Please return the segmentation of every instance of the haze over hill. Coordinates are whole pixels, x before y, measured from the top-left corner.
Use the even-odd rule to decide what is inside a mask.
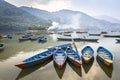
[[[111,22],[104,20],[97,19],[82,12],[78,11],[67,10],[67,9],[62,10],[54,12],[50,12],[43,10],[38,9],[30,7],[24,7],[26,6],[21,7],[17,7],[8,3],[3,0],[1,1],[0,2],[0,29],[17,29],[26,28],[30,26],[36,24],[34,25],[51,26],[53,30],[54,29],[76,29],[93,30],[119,30],[120,24],[118,23]],[[50,25],[53,23],[57,23],[57,25],[53,26]]]
[[[120,24],[120,20],[117,19],[109,16],[103,15],[99,15],[101,16],[96,16],[94,17],[101,20],[105,20],[108,21],[112,23],[116,23]]]
[[[19,7],[22,9],[30,13],[35,16],[46,19],[46,20],[50,20],[57,23],[57,25],[55,26],[51,26],[53,30],[53,28],[56,29],[78,29],[93,30],[113,30],[113,27],[116,31],[120,26],[120,24],[116,23],[103,20],[97,19],[82,12],[78,11],[66,10],[66,9],[55,12],[49,12],[44,10],[40,10],[35,8],[29,7]]]

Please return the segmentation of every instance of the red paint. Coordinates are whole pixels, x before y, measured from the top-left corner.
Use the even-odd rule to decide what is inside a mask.
[[[22,69],[25,68],[25,63],[23,62],[21,62],[15,65],[16,66]]]
[[[79,67],[81,66],[82,62],[78,60],[74,60],[74,64]]]

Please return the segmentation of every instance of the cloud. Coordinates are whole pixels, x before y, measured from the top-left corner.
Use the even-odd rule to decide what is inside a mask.
[[[45,0],[45,1],[49,1],[49,2],[46,2],[47,3],[47,5],[46,4],[40,4],[41,2],[36,2],[32,4],[35,7],[40,9],[44,9],[48,11],[57,11],[62,9],[69,9],[71,7],[71,1],[70,0]],[[38,0],[37,0],[38,1]],[[45,2],[44,3],[45,3]]]
[[[92,16],[101,15],[106,15],[114,17],[120,19],[120,9],[119,11],[120,5],[119,6],[120,0],[4,0],[14,5],[19,7],[20,6],[27,6],[41,9],[49,11],[57,11],[63,9],[68,9],[81,11],[86,13]]]
[[[51,0],[32,0],[29,2],[34,3],[45,5],[49,4],[50,1],[53,1]]]
[[[4,0],[14,5],[19,7],[22,6],[27,6],[31,7],[32,5],[32,7],[41,9],[49,11],[57,11],[63,9],[69,9],[73,6],[71,6],[72,2],[72,0]]]

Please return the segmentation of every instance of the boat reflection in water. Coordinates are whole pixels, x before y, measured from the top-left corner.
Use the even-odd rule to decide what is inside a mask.
[[[113,63],[111,66],[107,66],[98,59],[98,55],[96,58],[97,62],[101,68],[110,79],[112,77],[113,67]]]
[[[73,70],[81,77],[82,77],[82,71],[81,66],[79,67],[76,66],[70,62],[68,62],[68,63]]]
[[[52,61],[52,59],[48,59],[48,60],[40,64],[30,67],[23,69],[22,70],[17,77],[16,80],[18,80],[24,77],[37,70],[41,68],[42,67],[43,67]]]
[[[66,66],[66,61],[65,64],[61,67],[63,68],[59,68],[53,60],[54,69],[55,67],[56,73],[57,73],[59,78],[62,79],[62,77],[64,73]]]
[[[83,68],[85,72],[85,73],[89,73],[88,72],[93,64],[94,60],[94,56],[90,61],[89,63],[85,63],[83,59],[82,62],[83,60],[82,64]]]

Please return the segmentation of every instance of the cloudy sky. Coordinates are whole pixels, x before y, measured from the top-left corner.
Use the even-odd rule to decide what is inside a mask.
[[[67,9],[80,11],[92,16],[106,15],[109,16],[116,18],[120,20],[120,0],[4,0],[10,3],[19,7],[20,6],[27,6],[41,9],[46,10],[51,12],[53,11],[57,11],[63,9]]]

